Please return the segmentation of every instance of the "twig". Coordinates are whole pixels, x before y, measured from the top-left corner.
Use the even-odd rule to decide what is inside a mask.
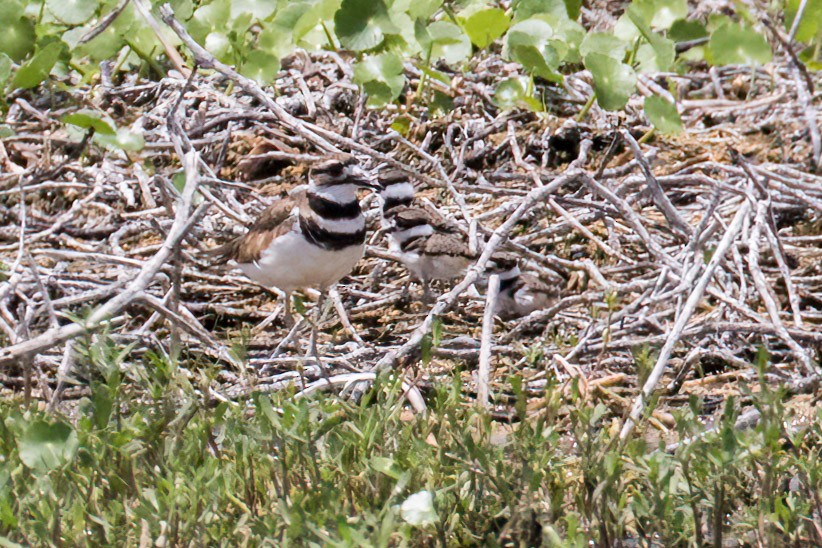
[[[490,389],[489,385],[491,366],[491,352],[493,340],[494,316],[500,285],[499,275],[494,274],[489,277],[483,320],[478,372],[477,405],[484,408],[488,408],[490,404]]]
[[[683,331],[702,298],[703,294],[717,267],[741,230],[743,222],[748,218],[751,207],[750,202],[746,200],[739,209],[723,238],[719,243],[703,273],[690,295],[671,330],[655,364],[634,404],[628,417],[624,423],[620,433],[620,440],[624,443],[632,432],[644,409],[647,401],[651,394],[655,389],[665,370],[674,347],[679,341]]]
[[[622,130],[621,134],[631,148],[640,167],[644,175],[654,203],[664,216],[672,228],[684,236],[689,237],[692,232],[690,225],[682,218],[665,193],[658,181],[654,176],[648,163],[644,156],[638,143],[627,130]]]
[[[133,301],[135,297],[150,285],[159,271],[185,236],[190,225],[192,202],[199,180],[196,168],[199,157],[198,153],[192,150],[187,153],[184,159],[186,182],[178,203],[174,221],[162,246],[152,259],[147,261],[134,280],[120,293],[98,308],[83,323],[74,323],[57,328],[52,328],[29,340],[0,349],[0,365],[9,365],[19,359],[39,353],[68,340],[97,329],[126,306]],[[205,210],[202,205],[199,209]]]
[[[748,243],[748,250],[747,262],[756,288],[764,304],[778,335],[790,349],[795,358],[800,362],[808,375],[818,375],[814,368],[811,358],[804,350],[790,335],[787,331],[779,316],[780,309],[777,305],[759,264],[759,242],[768,207],[767,201],[760,200],[757,206],[753,228]]]

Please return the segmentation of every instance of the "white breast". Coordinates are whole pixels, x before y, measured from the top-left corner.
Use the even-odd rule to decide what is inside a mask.
[[[364,245],[353,246],[340,250],[326,250],[308,242],[297,229],[275,239],[262,254],[259,260],[253,263],[242,263],[237,266],[250,278],[259,283],[268,287],[275,287],[287,293],[301,288],[312,287],[326,288],[336,283],[352,270],[363,254]]]

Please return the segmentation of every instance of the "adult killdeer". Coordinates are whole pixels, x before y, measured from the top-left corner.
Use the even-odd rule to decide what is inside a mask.
[[[382,206],[382,220],[383,228],[388,236],[391,251],[395,252],[412,275],[422,283],[424,291],[424,300],[430,300],[430,281],[435,280],[450,280],[461,276],[473,261],[474,257],[469,248],[466,236],[459,231],[458,227],[433,208],[415,202],[415,190],[413,185],[405,174],[399,171],[391,170],[380,175]]]
[[[527,272],[523,273],[519,267],[519,260],[516,255],[506,252],[494,253],[487,269],[487,274],[497,274],[500,279],[499,293],[494,312],[502,318],[511,318],[525,316],[534,311],[544,309],[554,304],[559,297],[559,289],[546,283],[535,274]]]
[[[293,323],[291,312],[291,294],[298,289],[317,287],[321,292],[321,298],[317,305],[320,311],[326,290],[350,272],[363,255],[366,232],[366,223],[357,195],[358,188],[380,188],[358,165],[353,157],[345,155],[334,155],[309,168],[308,185],[302,185],[292,190],[288,198],[275,202],[265,210],[246,233],[212,252],[218,258],[216,262],[232,262],[250,278],[261,285],[277,288],[286,294],[284,318],[287,324]],[[312,348],[317,333],[312,330]]]

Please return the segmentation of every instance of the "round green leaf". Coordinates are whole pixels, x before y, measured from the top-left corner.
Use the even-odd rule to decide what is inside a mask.
[[[46,4],[49,11],[60,21],[69,25],[78,25],[84,23],[94,14],[98,7],[98,0],[46,0]]]
[[[59,41],[55,41],[48,44],[43,48],[36,52],[34,56],[26,63],[21,66],[16,73],[12,81],[12,87],[20,89],[26,89],[35,87],[45,80],[56,63],[63,49],[63,43]]]
[[[354,81],[361,86],[368,96],[367,105],[373,107],[381,107],[397,99],[402,91],[405,84],[402,60],[396,55],[392,53],[384,53],[377,55],[365,57],[354,68]]]
[[[344,47],[356,51],[361,51],[374,48],[382,43],[386,34],[397,34],[398,30],[391,21],[384,2],[380,0],[344,0],[334,16],[335,27],[337,36]]]
[[[36,37],[34,25],[30,19],[21,16],[14,18],[5,16],[0,12],[0,24],[3,28],[3,38],[0,42],[0,52],[9,56],[13,61],[18,62],[22,61],[34,48],[35,41]]]
[[[631,9],[636,10],[641,16],[643,21],[648,25],[654,28],[665,30],[669,29],[674,22],[679,19],[684,19],[688,14],[687,0],[635,0],[631,5]]]
[[[646,43],[642,44],[638,49],[636,57],[641,72],[646,73],[664,72],[670,70],[675,58],[675,47],[673,42],[663,37],[659,36],[659,40],[655,40],[652,44]]]
[[[18,442],[18,447],[20,459],[26,466],[38,472],[47,472],[59,468],[72,460],[79,445],[77,434],[69,424],[62,422],[49,423],[43,420],[36,420],[27,426]]]
[[[226,63],[230,62],[231,45],[229,39],[224,33],[218,32],[211,32],[206,37],[204,43],[204,48],[219,60]]]
[[[62,121],[65,123],[74,125],[86,129],[93,128],[96,133],[103,135],[115,135],[116,131],[100,114],[89,110],[85,110],[63,116]]]
[[[452,23],[445,21],[439,21],[433,23],[426,28],[427,32],[432,42],[432,60],[443,58],[447,64],[451,65],[459,63],[466,59],[471,53],[471,42],[458,26]]]
[[[514,15],[514,19],[517,21],[525,20],[539,14],[550,14],[559,17],[566,18],[570,17],[576,19],[579,13],[579,4],[572,0],[566,3],[562,0],[519,0],[513,3]]]
[[[198,42],[202,42],[210,32],[224,30],[231,14],[231,5],[230,0],[214,0],[213,2],[203,5],[196,10],[188,24],[188,30]]]
[[[510,24],[510,19],[503,9],[495,8],[491,8],[478,11],[462,21],[462,26],[472,43],[480,49],[484,49],[498,38],[502,36],[508,28]]]
[[[510,30],[507,36],[507,44],[509,56],[514,60],[520,63],[530,73],[552,81],[559,82],[563,77],[556,72],[560,63],[560,56],[549,40],[553,35],[553,29],[547,22],[541,19],[532,18],[515,24]]]
[[[647,43],[642,45],[638,54],[641,70],[644,72],[660,72],[669,70],[673,64],[675,57],[675,47],[673,41],[658,34],[651,29],[647,22],[642,19],[642,15],[637,8],[633,5],[628,8],[626,13],[639,31]]]
[[[528,78],[522,77],[517,77],[504,80],[496,87],[493,98],[494,104],[498,107],[505,110],[520,108],[537,112],[542,110],[542,104],[528,91],[531,86]]]
[[[245,61],[241,66],[239,71],[243,75],[254,80],[263,85],[267,84],[274,80],[280,68],[280,60],[275,56],[269,53],[263,51],[255,50],[248,54]]]
[[[772,52],[770,46],[764,37],[754,29],[746,25],[735,23],[728,23],[717,28],[712,32],[708,45],[712,58],[712,63],[718,65],[730,65],[734,64],[749,65],[760,65],[770,62],[772,58]]]
[[[140,151],[144,148],[145,142],[142,133],[135,132],[125,128],[119,128],[115,135],[109,135],[99,134],[94,136],[95,142],[107,147],[134,152]]]
[[[752,28],[744,24],[728,23],[713,30],[708,45],[711,63],[719,65],[739,64],[748,65],[757,65],[769,62],[772,57],[771,49],[765,38]]]
[[[645,98],[644,105],[644,110],[647,118],[660,133],[671,135],[679,134],[682,130],[682,121],[675,104],[671,103],[662,97],[656,96],[650,96]]]
[[[244,14],[248,14],[259,21],[267,18],[275,12],[278,4],[277,0],[233,0],[230,7],[231,13],[231,18],[235,19]]]
[[[623,61],[628,44],[613,34],[598,32],[593,32],[586,35],[579,47],[580,56],[586,57],[590,54],[597,54],[609,57],[615,61]]]
[[[667,37],[676,42],[684,42],[706,37],[709,36],[704,24],[703,24],[698,21],[689,21],[681,19],[674,22],[668,32]]]
[[[623,108],[636,88],[636,74],[630,66],[620,62],[615,62],[612,57],[598,53],[590,53],[584,57],[584,65],[591,72],[594,82],[594,88],[597,95],[597,102],[602,109],[609,110],[617,110]]]

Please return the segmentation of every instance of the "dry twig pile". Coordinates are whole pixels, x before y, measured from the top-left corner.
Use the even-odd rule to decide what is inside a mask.
[[[446,288],[431,311],[406,298],[407,274],[388,258],[381,235],[373,233],[367,257],[339,289],[356,334],[325,324],[321,347],[339,385],[371,377],[376,369],[414,365],[433,328],[443,332],[429,363],[406,374],[409,383],[424,386],[462,362],[472,370],[484,344],[492,366],[491,392],[500,395],[503,376],[517,372],[536,395],[548,376],[575,377],[602,396],[621,414],[634,402],[632,418],[664,377],[670,406],[682,401],[682,393],[696,393],[715,403],[754,374],[750,365],[761,345],[773,358],[768,375],[801,391],[816,384],[822,338],[822,177],[813,173],[815,127],[808,125],[808,88],[786,61],[753,72],[743,67],[642,78],[639,89],[664,95],[671,85],[679,89],[687,134],[636,141],[648,130],[635,103],[620,117],[594,108],[582,124],[571,119],[592,91],[587,73],[569,75],[566,87],[544,89],[549,115],[497,111],[490,98],[493,84],[517,69],[492,56],[481,61],[447,93],[454,95],[454,110],[436,117],[413,103],[410,86],[408,106],[379,113],[365,109],[345,60],[334,54],[293,56],[272,90],[265,92],[188,43],[201,67],[218,69],[213,75],[101,85],[78,96],[17,97],[6,119],[17,134],[0,145],[0,258],[7,267],[0,288],[0,328],[6,346],[0,350],[3,386],[56,401],[58,382],[75,379],[78,352],[101,333],[119,343],[136,345],[128,358],[137,368],[146,350],[183,354],[191,365],[199,355],[220,362],[223,371],[209,386],[213,397],[234,399],[253,390],[277,390],[295,383],[306,392],[326,386],[315,367],[302,371],[300,353],[271,355],[286,333],[276,318],[278,301],[237,273],[210,269],[201,252],[238,233],[263,207],[301,181],[303,164],[324,150],[341,149],[355,153],[372,168],[390,164],[415,174],[425,197],[454,216],[483,253],[462,282]],[[492,252],[500,247],[518,252],[531,270],[562,289],[563,298],[550,308],[497,326],[480,341],[485,298],[470,290]],[[58,119],[87,101],[144,133],[146,145],[141,153],[127,153],[69,141]],[[65,389],[65,399],[84,393],[83,385]],[[464,375],[486,391],[486,379]],[[246,348],[245,358],[237,357],[237,342]],[[408,121],[405,137],[395,130]],[[638,362],[654,368],[638,372]]]

